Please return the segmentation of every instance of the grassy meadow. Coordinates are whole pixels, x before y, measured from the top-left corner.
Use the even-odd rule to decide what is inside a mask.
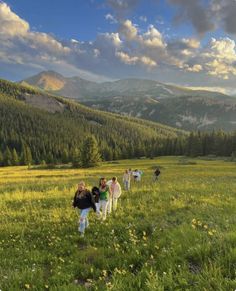
[[[5,291],[30,290],[148,290],[195,290],[234,291],[236,287],[236,163],[219,160],[184,159],[179,157],[164,157],[152,160],[130,160],[104,163],[99,167],[91,169],[54,169],[50,170],[36,169],[29,170],[25,167],[14,167],[0,168],[0,290]],[[93,211],[89,214],[90,225],[83,239],[78,236],[78,216],[70,205],[79,180],[84,180],[90,186],[97,185],[99,177],[104,176],[108,178],[117,175],[120,182],[125,168],[140,169],[144,171],[141,183],[131,185],[131,191],[123,193],[120,199],[117,212],[113,214],[103,223],[97,220]],[[161,179],[155,184],[152,180],[152,172],[157,164],[161,169]]]

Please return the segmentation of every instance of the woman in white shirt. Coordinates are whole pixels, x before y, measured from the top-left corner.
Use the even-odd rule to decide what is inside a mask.
[[[117,208],[118,199],[121,195],[122,191],[121,192],[121,187],[118,181],[117,182],[117,177],[113,177],[110,184],[108,181],[108,183],[110,187],[111,195],[109,199],[108,206],[108,213],[110,213],[112,212],[112,208],[115,212]]]

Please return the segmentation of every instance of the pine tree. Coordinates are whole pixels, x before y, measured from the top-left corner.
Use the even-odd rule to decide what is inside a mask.
[[[100,154],[98,149],[98,145],[96,140],[94,136],[88,136],[84,141],[83,146],[82,144],[81,159],[81,163],[82,167],[92,167],[98,165],[98,164],[101,159]]]
[[[4,165],[9,166],[13,165],[12,164],[12,154],[9,148],[7,147],[5,152],[4,155]]]
[[[27,145],[23,144],[22,154],[21,159],[21,163],[24,165],[28,165],[29,167],[32,163],[32,156],[30,148]]]
[[[76,167],[77,168],[81,166],[81,154],[78,148],[76,146],[72,151],[71,157],[72,159],[72,163],[73,167]]]
[[[64,164],[68,163],[69,154],[67,149],[65,147],[62,152],[62,158],[61,156],[62,163],[66,163]]]
[[[15,148],[14,148],[12,152],[12,165],[19,165],[19,158]]]
[[[0,166],[3,166],[4,159],[3,156],[1,149],[0,151]]]

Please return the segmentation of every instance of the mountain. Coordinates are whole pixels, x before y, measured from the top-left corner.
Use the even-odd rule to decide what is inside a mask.
[[[73,159],[87,136],[93,134],[97,139],[100,151],[104,159],[108,160],[116,158],[138,157],[145,155],[157,155],[163,149],[165,140],[176,139],[177,136],[184,136],[186,133],[180,130],[152,122],[139,119],[122,116],[116,114],[95,110],[68,99],[58,96],[54,96],[50,94],[34,88],[0,80],[0,157],[2,152],[6,152],[8,148],[22,154],[26,145],[30,148],[34,161],[39,162],[43,160],[50,162],[54,161],[58,162]]]
[[[53,71],[46,71],[38,74],[34,76],[24,80],[19,83],[25,86],[29,85],[37,88],[42,89],[51,93],[72,98],[80,99],[84,99],[87,95],[89,91],[96,92],[97,83],[88,81],[78,77],[67,78]]]
[[[24,80],[23,83],[43,89],[53,93],[66,96],[80,101],[84,104],[91,107],[128,116],[138,117],[185,130],[201,130],[205,131],[222,129],[227,131],[236,130],[236,98],[221,93],[201,90],[192,90],[187,88],[165,84],[153,80],[133,79],[127,79],[111,82],[97,83],[84,80],[78,77],[66,78],[52,71],[43,72],[31,78]]]
[[[160,99],[165,98],[173,98],[181,96],[202,97],[208,96],[209,97],[213,97],[218,99],[227,98],[228,96],[221,93],[201,90],[193,90],[183,87],[165,84],[153,80],[141,79],[126,79],[109,82],[98,83],[85,80],[78,77],[73,77],[67,78],[53,71],[45,71],[22,81],[19,83],[26,85],[30,85],[59,95],[82,100],[106,98],[116,97],[137,98],[156,98]]]
[[[226,131],[231,131],[236,130],[236,99],[232,98],[223,99],[219,99],[211,97],[193,97],[184,96],[182,97],[170,98],[160,99],[162,100],[147,97],[141,100],[137,98],[135,99],[129,99],[120,97],[116,97],[109,100],[107,99],[92,101],[87,101],[83,104],[99,109],[114,112],[128,116],[132,116],[140,118],[159,122],[170,126],[187,130],[200,130],[209,131],[222,129]]]

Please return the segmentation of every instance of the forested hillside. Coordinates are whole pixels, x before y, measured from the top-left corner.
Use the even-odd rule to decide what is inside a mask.
[[[95,136],[98,142],[99,148],[103,159],[108,160],[120,158],[128,158],[144,156],[152,156],[161,154],[165,147],[164,143],[167,138],[170,140],[174,139],[179,135],[184,136],[184,132],[152,122],[117,115],[92,109],[74,102],[59,97],[55,97],[29,87],[24,86],[1,80],[0,85],[0,163],[5,165],[35,163],[53,163],[75,161],[79,159],[79,154],[81,146],[85,137],[91,134]]]
[[[201,156],[210,154],[228,156],[236,154],[236,133],[226,133],[222,131],[206,133],[197,132],[189,134],[183,131],[156,123],[136,118],[128,117],[92,109],[61,97],[56,97],[36,89],[0,80],[0,165],[36,164],[45,163],[50,164],[71,162],[79,166],[81,149],[86,137],[92,135],[96,138],[101,156],[103,160],[110,160],[145,156],[150,157],[161,155],[180,155]]]

